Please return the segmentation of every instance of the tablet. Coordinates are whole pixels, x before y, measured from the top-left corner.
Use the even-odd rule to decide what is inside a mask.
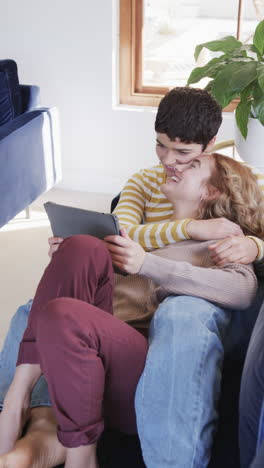
[[[90,235],[102,239],[108,235],[119,235],[120,228],[117,217],[112,214],[77,208],[59,204],[52,202],[47,202],[43,205],[46,211],[50,222],[52,231],[54,236],[62,237],[64,238],[75,235]]]

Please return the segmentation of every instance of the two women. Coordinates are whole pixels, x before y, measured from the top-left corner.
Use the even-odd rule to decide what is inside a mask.
[[[232,312],[225,309],[246,309],[254,299],[257,284],[252,265],[228,264],[215,266],[210,256],[210,242],[187,241],[148,253],[124,234],[122,236],[108,237],[106,246],[101,241],[85,236],[66,239],[54,255],[41,280],[32,307],[29,323],[20,347],[17,369],[14,380],[6,396],[0,420],[0,453],[11,451],[26,418],[32,389],[42,372],[48,383],[49,391],[58,426],[58,438],[66,450],[66,467],[97,467],[96,444],[106,424],[128,433],[136,432],[134,401],[136,387],[144,365],[148,346],[144,335],[124,322],[132,323],[138,329],[145,328],[159,302],[172,295],[196,296],[210,301],[216,310],[222,309],[219,327],[223,330],[227,327]],[[173,218],[208,219],[212,217],[225,217],[240,225],[244,234],[263,238],[264,231],[263,218],[264,211],[262,196],[255,177],[247,167],[221,155],[201,155],[184,168],[180,177],[169,177],[161,189],[174,207]],[[112,261],[116,265],[133,276],[113,278]],[[114,305],[114,318],[112,314],[112,300]],[[5,438],[2,434],[3,422]]]

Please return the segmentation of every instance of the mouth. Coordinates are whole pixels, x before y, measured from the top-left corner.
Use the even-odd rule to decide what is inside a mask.
[[[168,182],[174,183],[178,183],[181,182],[182,179],[178,177],[175,175],[174,176],[170,176],[168,180]]]

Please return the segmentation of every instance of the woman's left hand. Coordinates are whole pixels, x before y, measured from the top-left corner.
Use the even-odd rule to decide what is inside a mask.
[[[215,243],[210,245],[209,249],[211,252],[211,259],[217,266],[221,266],[227,263],[233,263],[248,264],[254,262],[258,254],[258,248],[256,243],[253,239],[243,236],[230,236],[226,238]]]
[[[134,241],[127,235],[126,231],[122,228],[120,231],[120,236],[116,235],[108,236],[104,238],[105,244],[112,258],[113,264],[120,269],[125,272],[130,274],[134,274],[138,273],[144,261],[145,255],[146,254],[143,248],[138,243]]]

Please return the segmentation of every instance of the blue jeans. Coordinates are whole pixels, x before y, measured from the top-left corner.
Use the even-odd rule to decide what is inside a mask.
[[[12,381],[14,376],[18,354],[19,345],[25,331],[27,324],[32,302],[32,299],[26,304],[19,307],[19,308],[13,317],[0,355],[0,410],[2,409],[5,396]],[[41,376],[34,387],[31,397],[31,402],[30,404],[31,408],[39,406],[51,406],[51,402],[49,396],[47,384],[43,376]]]
[[[217,416],[217,404],[220,394],[222,364],[225,350],[232,351],[232,341],[235,346],[242,342],[247,344],[260,304],[259,300],[247,311],[237,311],[225,310],[202,299],[184,296],[168,297],[158,308],[151,322],[148,354],[144,371],[138,385],[136,395],[136,404],[137,422],[144,460],[148,468],[205,468],[209,463],[213,437],[216,428]],[[230,331],[230,336],[226,333]]]

